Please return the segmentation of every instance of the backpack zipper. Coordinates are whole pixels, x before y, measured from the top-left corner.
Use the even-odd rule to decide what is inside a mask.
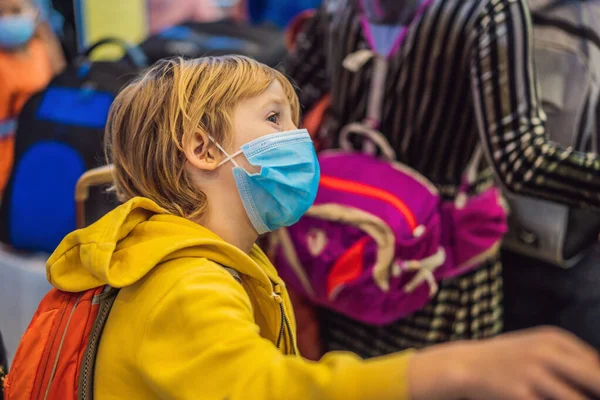
[[[353,181],[322,175],[320,181],[320,185],[326,188],[367,197],[370,197],[384,202],[394,207],[405,219],[410,228],[414,233],[418,226],[415,214],[410,209],[404,202],[393,194],[385,190],[369,185]]]
[[[80,375],[78,400],[91,400],[93,397],[93,388],[90,382],[93,379],[95,363],[99,342],[99,338],[102,332],[109,313],[116,298],[111,288],[106,287],[106,291],[101,294],[94,297],[93,302],[100,302],[100,307],[90,334],[87,347],[82,361],[82,365]]]

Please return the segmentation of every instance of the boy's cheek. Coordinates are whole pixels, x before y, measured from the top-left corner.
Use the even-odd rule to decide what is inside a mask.
[[[245,169],[248,173],[253,174],[260,173],[261,169],[261,167],[259,166],[255,166],[253,165],[249,162],[242,156],[240,158],[239,165]]]

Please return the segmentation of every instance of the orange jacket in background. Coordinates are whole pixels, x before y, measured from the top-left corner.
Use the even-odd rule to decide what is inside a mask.
[[[28,45],[26,51],[16,52],[9,52],[0,50],[0,199],[13,164],[14,138],[18,116],[25,103],[34,94],[45,88],[53,76],[53,70],[46,46],[42,40],[35,38]]]

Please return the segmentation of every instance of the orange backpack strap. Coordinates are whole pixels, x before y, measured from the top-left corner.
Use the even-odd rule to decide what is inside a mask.
[[[5,400],[67,400],[92,399],[94,364],[102,330],[119,290],[105,286],[78,293],[66,293],[53,288],[43,299],[19,345],[10,371],[5,380]]]
[[[4,382],[5,400],[93,400],[95,363],[102,332],[119,290],[108,285],[78,293],[70,293],[52,289],[41,302],[18,347],[11,369]],[[233,269],[225,268],[237,281],[241,283],[241,276]]]
[[[78,400],[93,399],[93,390],[95,363],[101,336],[103,330],[119,290],[106,285],[104,291],[96,297],[98,308],[98,312],[90,332],[85,351],[79,364],[80,368],[78,383]]]

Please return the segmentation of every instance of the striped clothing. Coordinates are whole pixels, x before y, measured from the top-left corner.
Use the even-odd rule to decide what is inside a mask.
[[[525,0],[434,0],[424,13],[409,26],[407,36],[399,50],[390,57],[380,130],[388,137],[400,161],[419,171],[437,185],[445,196],[452,198],[477,144],[482,144],[496,173],[508,188],[517,192],[581,207],[600,207],[600,158],[596,155],[565,150],[546,140],[543,112],[536,81],[532,48],[532,29],[529,12]],[[354,0],[325,0],[323,6],[298,39],[295,51],[280,68],[298,85],[301,104],[308,109],[327,92],[332,96],[331,114],[320,134],[331,147],[336,145],[336,134],[344,125],[365,119],[372,66],[368,64],[356,73],[342,68],[342,62],[347,55],[368,47]],[[325,334],[332,348],[358,349],[367,339],[359,335],[371,335],[367,343],[388,343],[378,351],[357,351],[367,356],[400,348],[427,345],[449,340],[492,336],[501,328],[501,265],[495,261],[468,275],[443,283],[439,294],[426,309],[384,330],[358,325],[328,316],[325,320]],[[484,179],[493,180],[493,174],[488,173]]]
[[[482,141],[492,157],[495,170],[507,186],[515,191],[572,205],[600,207],[600,156],[561,149],[545,139],[544,116],[537,90],[532,53],[531,23],[525,0],[436,0],[421,17],[410,26],[406,40],[390,61],[381,129],[389,138],[401,161],[420,171],[433,182],[443,186],[458,184],[477,142]],[[333,116],[327,132],[337,132],[339,126],[364,119],[371,71],[368,65],[357,74],[342,68],[342,61],[349,53],[368,47],[352,0],[326,1],[319,16],[312,21],[298,41],[295,52],[281,68],[298,85],[301,104],[308,109],[326,92],[332,94]],[[326,13],[329,4],[334,4],[331,14]]]

